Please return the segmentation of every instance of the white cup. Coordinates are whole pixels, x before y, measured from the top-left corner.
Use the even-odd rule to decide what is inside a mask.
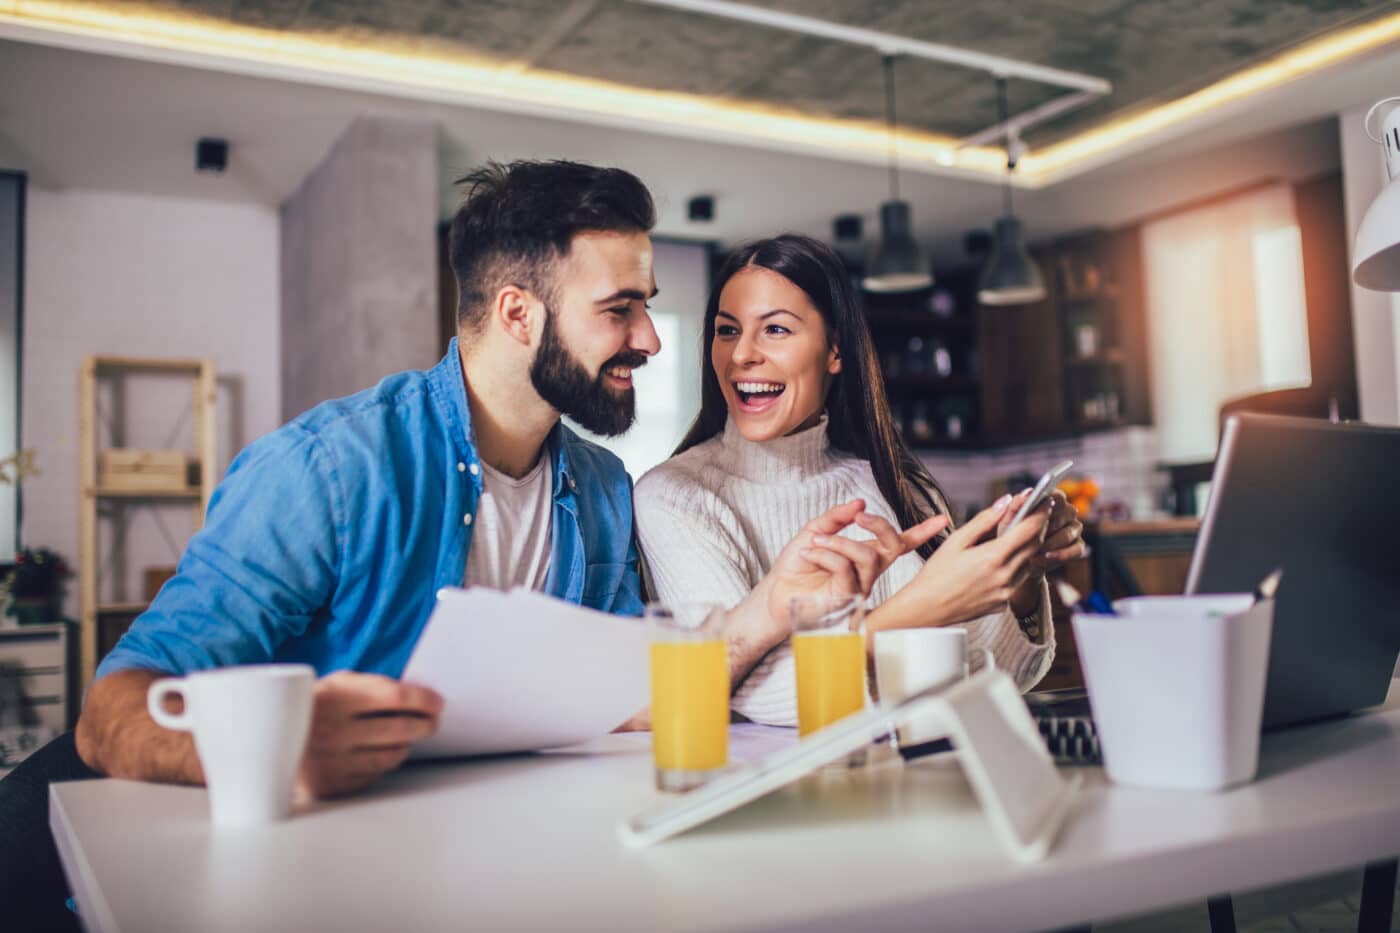
[[[155,681],[149,688],[147,702],[151,717],[164,728],[192,733],[208,788],[213,822],[220,826],[247,826],[283,820],[290,815],[294,784],[310,729],[315,677],[314,668],[303,664],[270,664],[223,668]],[[183,699],[183,711],[177,714],[166,711],[164,703],[172,695]]]
[[[917,628],[880,631],[875,634],[876,681],[881,701],[898,702],[917,692],[932,687],[944,687],[969,676],[971,654],[981,654],[989,668],[995,666],[992,654],[984,649],[968,649],[966,629],[956,626],[936,628]],[[899,729],[898,739],[901,746],[908,747],[943,736],[935,724],[915,722]]]

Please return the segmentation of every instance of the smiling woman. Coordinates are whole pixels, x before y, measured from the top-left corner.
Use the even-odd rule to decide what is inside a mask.
[[[712,365],[739,432],[749,441],[762,442],[814,426],[819,419],[832,377],[841,371],[841,361],[820,312],[804,292],[780,274],[760,266],[747,266],[730,278],[721,292],[711,344]]]
[[[1043,571],[1081,552],[1078,523],[1064,502],[1009,531],[1010,501],[1002,501],[950,535],[947,505],[929,473],[901,442],[893,426],[865,320],[841,262],[827,246],[806,237],[787,235],[748,245],[731,256],[720,272],[705,317],[700,413],[673,457],[637,483],[635,502],[638,536],[658,595],[663,601],[700,600],[725,605],[735,710],[753,721],[792,726],[797,717],[789,609],[791,597],[808,593],[858,593],[871,602],[866,629],[966,625],[972,644],[988,649],[1024,690],[1037,682],[1050,664],[1054,645],[1051,627],[1039,623],[1045,603]]]

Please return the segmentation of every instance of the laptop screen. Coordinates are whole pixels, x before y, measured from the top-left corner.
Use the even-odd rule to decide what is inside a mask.
[[[1323,719],[1383,702],[1400,652],[1400,429],[1241,413],[1227,419],[1214,474],[1211,493],[1188,575],[1186,593],[1249,592],[1275,567],[1284,569],[1275,614],[1264,714],[1265,728]]]

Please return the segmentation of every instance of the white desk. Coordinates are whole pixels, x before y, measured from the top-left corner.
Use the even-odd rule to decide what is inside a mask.
[[[656,799],[646,736],[611,736],[579,752],[410,768],[363,797],[308,807],[287,823],[254,832],[212,834],[203,790],[108,780],[54,786],[51,822],[75,896],[92,931],[459,930],[752,930],[1045,929],[1119,916],[1337,870],[1400,852],[1400,692],[1392,688],[1384,711],[1265,738],[1258,781],[1222,795],[1140,791],[1111,786],[1098,769],[1089,769],[1080,805],[1046,863],[1019,866],[999,849],[959,770],[947,760],[814,777],[650,850],[628,851],[617,841],[616,824]]]

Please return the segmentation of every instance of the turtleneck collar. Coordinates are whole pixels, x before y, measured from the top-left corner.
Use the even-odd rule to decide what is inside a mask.
[[[820,474],[831,467],[834,452],[830,448],[827,432],[828,418],[824,413],[819,422],[811,428],[789,435],[758,443],[749,441],[743,437],[732,419],[727,419],[721,439],[721,446],[729,461],[731,472],[746,479],[761,483],[774,482],[789,482]]]

